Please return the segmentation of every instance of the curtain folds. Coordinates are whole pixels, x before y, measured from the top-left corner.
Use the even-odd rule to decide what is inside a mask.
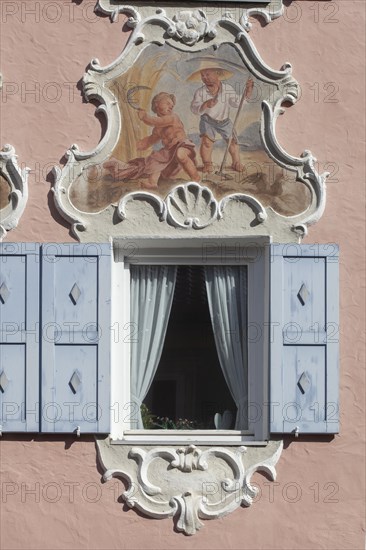
[[[247,429],[248,425],[248,370],[247,347],[247,271],[245,266],[205,266],[206,286],[210,313],[217,351],[220,363],[227,385],[236,404],[237,410],[235,429],[241,430]]]
[[[140,407],[152,383],[161,357],[173,299],[177,270],[177,266],[161,266],[133,265],[130,270],[131,276],[131,321],[137,330],[137,335],[131,343],[131,392],[132,402],[137,405],[136,429],[143,429]]]

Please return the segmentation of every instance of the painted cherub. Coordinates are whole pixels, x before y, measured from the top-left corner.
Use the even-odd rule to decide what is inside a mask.
[[[138,118],[147,125],[153,127],[152,133],[137,142],[137,151],[146,150],[161,141],[162,148],[153,152],[148,156],[133,159],[126,164],[116,159],[111,159],[103,164],[103,168],[112,175],[114,180],[136,179],[141,178],[146,179],[142,186],[149,189],[157,189],[160,177],[167,178],[174,177],[182,168],[192,181],[198,182],[200,178],[196,165],[195,144],[188,139],[182,122],[178,115],[173,112],[176,101],[175,95],[164,92],[160,92],[152,98],[151,109],[157,116],[151,116],[144,109],[139,109]]]

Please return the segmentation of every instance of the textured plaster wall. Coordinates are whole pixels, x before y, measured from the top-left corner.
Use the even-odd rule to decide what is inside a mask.
[[[22,548],[42,549],[177,548],[364,549],[365,495],[365,365],[364,252],[365,248],[364,139],[364,49],[365,5],[360,1],[340,1],[334,2],[287,2],[286,16],[264,29],[257,23],[251,34],[264,60],[277,69],[287,60],[293,64],[295,77],[303,88],[299,103],[287,110],[278,126],[279,141],[293,155],[309,147],[318,158],[320,167],[333,172],[328,185],[328,204],[323,218],[310,232],[307,242],[339,242],[341,249],[341,381],[340,385],[341,433],[333,439],[309,438],[289,439],[277,467],[278,481],[273,485],[259,475],[256,479],[261,489],[257,502],[249,509],[240,509],[224,519],[208,522],[197,536],[189,538],[173,533],[171,520],[156,521],[144,519],[132,511],[124,511],[118,500],[121,485],[116,481],[101,485],[93,439],[4,437],[0,444],[1,497],[0,546],[4,550]],[[31,167],[29,203],[18,228],[8,235],[8,241],[72,241],[68,228],[52,207],[49,171],[73,142],[85,150],[93,149],[100,137],[100,124],[94,116],[94,106],[83,103],[76,85],[91,58],[98,57],[102,64],[110,63],[120,51],[126,39],[119,23],[112,25],[107,18],[95,18],[92,12],[94,1],[80,0],[8,2],[1,0],[1,55],[0,70],[4,76],[6,94],[1,97],[1,144],[10,143],[16,147],[20,163]]]

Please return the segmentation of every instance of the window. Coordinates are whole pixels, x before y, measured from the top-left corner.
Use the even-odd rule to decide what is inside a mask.
[[[126,412],[118,427],[117,438],[126,441],[187,441],[210,442],[225,441],[238,444],[242,441],[263,441],[267,435],[268,379],[268,332],[264,327],[268,326],[268,273],[265,269],[269,251],[265,239],[251,240],[226,239],[218,244],[217,240],[184,239],[179,241],[165,240],[134,241],[135,248],[131,249],[131,242],[117,241],[115,251],[114,280],[124,281],[119,291],[124,293],[124,304],[130,300],[130,308],[114,309],[115,325],[129,327],[131,338],[126,338],[117,344],[126,363],[131,363],[130,377],[125,370],[118,385],[125,388],[121,408]],[[139,407],[143,403],[156,416],[166,418],[148,429],[144,429]],[[180,417],[189,421],[188,430],[181,421],[178,429],[174,429]],[[114,394],[113,403],[119,403],[118,395]]]
[[[230,444],[264,442],[273,433],[336,433],[338,429],[338,248],[334,245],[270,244],[268,237],[252,239],[167,239],[115,240],[112,248],[109,244],[5,243],[0,246],[0,414],[2,431],[62,433],[110,433],[115,442]],[[139,429],[140,402],[154,407],[167,395],[165,414],[177,419],[181,414],[198,423],[194,430]],[[136,321],[134,314],[145,300],[133,301],[148,279],[147,274],[155,273],[154,280],[150,277],[149,299],[168,312],[163,327],[159,316]],[[144,347],[155,346],[155,363],[147,379],[137,381]],[[205,335],[211,334],[211,342],[198,353],[199,332],[190,321],[192,314],[203,322]],[[183,292],[188,276],[191,280],[195,311],[174,305],[174,300],[188,300],[189,294]],[[181,337],[188,356],[187,360],[170,344]],[[157,292],[165,272],[164,284],[170,286],[170,293]],[[206,310],[198,303],[197,294],[207,297]],[[145,344],[139,339],[140,327],[144,327]],[[140,308],[143,314],[153,312],[155,308]],[[217,366],[215,371],[207,369],[207,361]],[[222,355],[225,348],[236,356]],[[175,357],[177,365],[170,369],[169,364]]]

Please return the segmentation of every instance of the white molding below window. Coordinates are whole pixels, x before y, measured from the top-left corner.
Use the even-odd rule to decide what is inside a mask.
[[[208,447],[189,445],[178,447],[156,446],[142,446],[136,447],[112,444],[107,440],[97,440],[98,457],[104,471],[104,480],[108,481],[115,477],[128,482],[128,488],[120,495],[129,507],[137,509],[149,517],[159,519],[168,517],[175,518],[175,529],[188,535],[193,535],[204,525],[200,519],[214,519],[222,517],[234,511],[240,506],[249,507],[255,500],[258,490],[251,482],[253,474],[257,472],[266,473],[273,482],[276,478],[275,467],[280,457],[283,446],[283,441],[270,441],[266,446],[250,447],[243,446],[231,447]]]
[[[111,444],[121,445],[126,444],[150,445],[154,444],[161,445],[180,445],[188,443],[190,444],[211,445],[243,445],[266,446],[269,441],[265,440],[260,441],[246,431],[226,430],[172,430],[160,429],[148,430],[128,430],[124,432],[123,439],[115,439],[111,440]]]

